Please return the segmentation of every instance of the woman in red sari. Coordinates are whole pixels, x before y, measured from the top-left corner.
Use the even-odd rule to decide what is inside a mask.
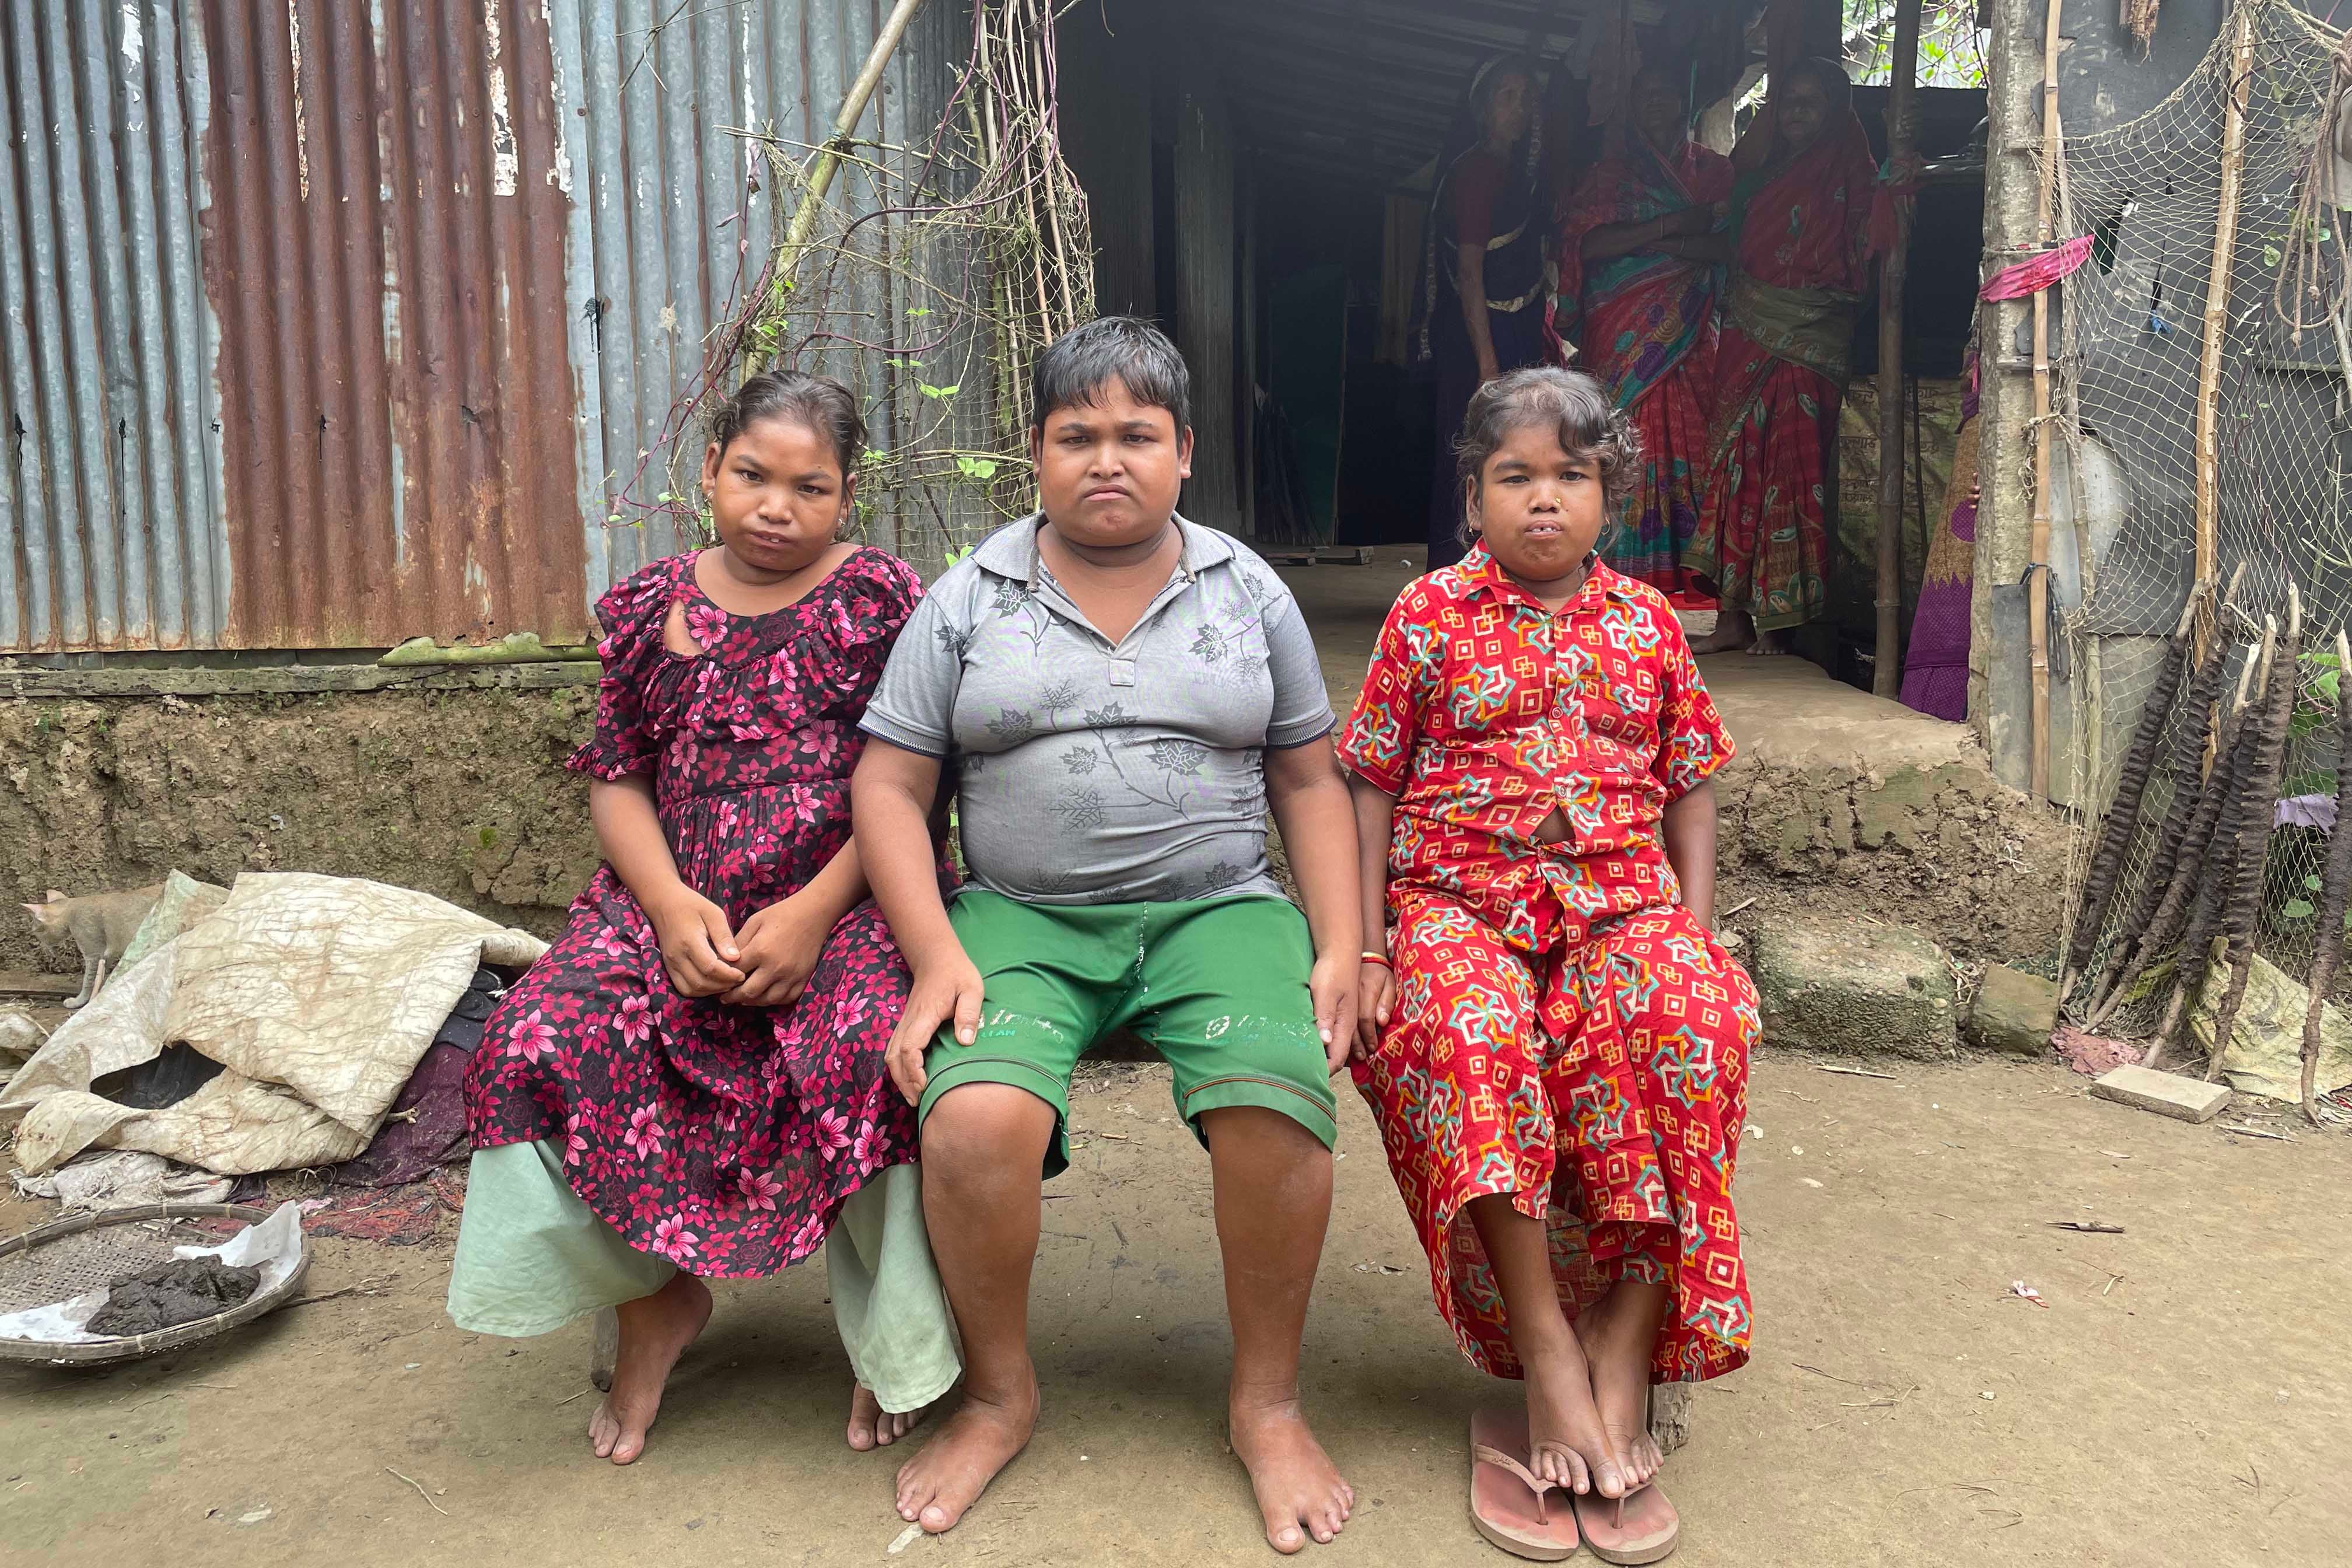
[[[1716,631],[1693,645],[1696,654],[1744,647],[1759,654],[1786,652],[1785,631],[1818,617],[1824,608],[1833,444],[1848,369],[1854,312],[1868,280],[1869,223],[1877,172],[1843,70],[1825,59],[1798,59],[1773,71],[1769,102],[1732,157],[1738,176],[1731,199],[1732,269],[1717,363],[1718,395],[1701,525],[1684,563],[1692,573],[1714,582],[1723,609]]]
[[[1679,75],[1661,67],[1644,67],[1633,82],[1632,132],[1586,174],[1561,220],[1558,249],[1560,283],[1555,322],[1561,337],[1579,345],[1579,367],[1598,378],[1630,418],[1643,456],[1631,492],[1601,542],[1601,556],[1617,571],[1672,595],[1688,586],[1682,557],[1699,527],[1699,487],[1706,475],[1708,428],[1714,405],[1715,321],[1726,247],[1711,232],[1734,184],[1731,163],[1687,138],[1688,108]]]

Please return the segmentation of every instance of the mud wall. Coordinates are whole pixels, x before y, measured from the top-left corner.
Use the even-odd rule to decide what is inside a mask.
[[[1748,920],[1782,913],[1857,915],[1918,932],[1964,959],[2032,963],[2055,952],[2063,918],[2069,832],[2062,817],[1996,781],[1979,761],[1872,768],[1821,763],[1801,769],[1742,756],[1717,774],[1719,910],[1753,896],[1758,905]]]
[[[597,864],[583,782],[562,765],[590,727],[593,688],[547,690],[458,689],[289,696],[0,700],[0,969],[42,966],[31,921],[14,907],[55,887],[73,894],[146,884],[173,868],[223,884],[243,870],[297,869],[363,877],[413,887],[546,936],[560,928],[566,904]],[[1921,932],[1963,958],[2033,959],[2055,947],[2063,909],[2066,831],[2061,819],[1998,784],[1979,762],[1866,768],[1815,757],[1801,766],[1746,754],[1718,776],[1720,909],[1754,897],[1748,918],[1856,913]],[[61,952],[47,967],[74,967]]]
[[[362,877],[413,887],[546,936],[561,927],[564,906],[597,864],[583,782],[562,765],[590,727],[593,687],[544,690],[439,690],[294,696],[0,700],[0,968],[75,967],[62,952],[44,965],[30,920],[14,906],[55,888],[75,894],[148,884],[173,868],[224,885],[243,870],[296,869]]]

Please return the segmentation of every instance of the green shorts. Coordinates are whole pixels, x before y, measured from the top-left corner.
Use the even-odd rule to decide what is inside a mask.
[[[950,923],[984,983],[982,1018],[974,1044],[963,1047],[944,1028],[927,1054],[928,1081],[919,1110],[926,1118],[942,1095],[962,1085],[983,1081],[1022,1088],[1053,1106],[1057,1122],[1043,1173],[1049,1178],[1067,1168],[1067,1093],[1074,1068],[1087,1047],[1113,1029],[1129,1028],[1154,1047],[1172,1069],[1176,1108],[1204,1144],[1198,1118],[1209,1110],[1246,1105],[1274,1110],[1301,1123],[1328,1148],[1337,1141],[1336,1106],[1307,984],[1314,956],[1306,920],[1293,905],[1276,898],[1249,896],[1185,902],[1040,906],[968,888],[950,905]]]

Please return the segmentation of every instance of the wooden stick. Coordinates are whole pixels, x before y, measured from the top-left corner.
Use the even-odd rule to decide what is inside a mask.
[[[2299,588],[2290,582],[2287,630],[2273,671],[2263,716],[2257,727],[2251,770],[2232,824],[2237,860],[2222,896],[2222,934],[2227,940],[2231,977],[2215,1021],[2215,1043],[2206,1073],[2207,1081],[2219,1080],[2229,1041],[2252,974],[2270,847],[2275,836],[2275,803],[2298,692],[2303,615]]]
[[[842,151],[848,145],[889,61],[925,0],[898,0],[876,37],[865,64],[842,101],[826,139],[811,165],[807,184],[787,226],[775,264],[776,287],[781,289],[793,279],[801,251],[805,247],[840,164]],[[742,374],[744,381],[766,368],[766,354],[754,348],[744,353]]]
[[[2051,431],[2052,411],[2048,289],[2034,293],[2032,358],[2035,446],[2035,487],[2029,550],[2029,651],[2031,690],[2030,790],[2037,799],[2048,798],[2050,737],[2049,614],[2048,563],[2051,521]],[[2056,64],[2061,37],[2061,0],[2046,0],[2042,95],[2042,151],[2038,203],[2038,237],[2045,249],[2054,242],[2054,182],[2062,150]]]
[[[2324,875],[2315,956],[2309,977],[2310,994],[2301,1042],[2301,1106],[2305,1121],[2315,1128],[2320,1124],[2316,1106],[2316,1078],[2326,998],[2345,952],[2347,905],[2352,905],[2352,648],[2340,627],[2336,634],[2339,734],[2336,828],[2332,835]]]
[[[1874,695],[1891,700],[1899,694],[1901,671],[1902,527],[1905,468],[1903,318],[1911,216],[1902,197],[1895,197],[1895,238],[1881,261],[1877,373],[1879,470],[1876,554]],[[1889,171],[1898,184],[1908,177],[1914,151],[1920,0],[1895,0],[1890,98],[1885,111]]]
[[[2245,113],[2252,56],[2251,9],[2242,3],[2236,9],[2229,96],[2226,101],[2216,226],[2205,306],[2195,429],[2195,572],[2198,581],[2209,580],[2216,572],[2218,546],[2218,393],[2227,337],[2227,318],[2245,151]]]

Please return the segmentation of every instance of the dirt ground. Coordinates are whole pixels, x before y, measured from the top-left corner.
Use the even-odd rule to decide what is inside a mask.
[[[2352,1391],[2341,1341],[2352,1283],[2352,1139],[2336,1132],[2276,1142],[2183,1125],[2091,1100],[2063,1068],[2030,1065],[1889,1066],[1894,1081],[1823,1073],[1792,1052],[1769,1051],[1757,1068],[1738,1190],[1759,1315],[1752,1363],[1698,1393],[1695,1436],[1664,1480],[1685,1516],[1685,1565],[2109,1563],[2138,1565],[2336,1563],[2352,1525]],[[646,1459],[622,1471],[585,1453],[587,1329],[514,1343],[457,1331],[441,1313],[447,1237],[411,1249],[323,1240],[306,1289],[317,1296],[373,1283],[381,1290],[289,1308],[215,1346],[103,1373],[0,1369],[0,1559],[64,1563],[406,1565],[458,1561],[594,1564],[663,1562],[882,1563],[902,1528],[889,1506],[893,1455],[856,1456],[839,1441],[847,1372],[831,1332],[822,1267],[722,1289],[710,1331],[680,1367]],[[1241,1470],[1220,1445],[1225,1331],[1204,1159],[1174,1122],[1159,1068],[1101,1067],[1075,1097],[1076,1165],[1050,1188],[1034,1327],[1048,1411],[1038,1439],[955,1533],[903,1546],[908,1564],[1268,1562]],[[1312,1413],[1361,1500],[1344,1538],[1307,1560],[1368,1564],[1501,1562],[1465,1519],[1465,1422],[1475,1406],[1512,1394],[1468,1370],[1438,1324],[1424,1273],[1361,1103],[1348,1095],[1336,1210],[1307,1345]],[[2052,1222],[2096,1219],[2124,1235],[2070,1234]],[[0,1233],[38,1217],[0,1204]]]

